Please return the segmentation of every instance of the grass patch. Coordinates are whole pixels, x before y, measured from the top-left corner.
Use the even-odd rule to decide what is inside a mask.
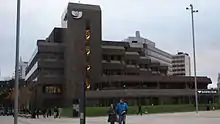
[[[183,104],[181,105],[164,105],[146,106],[142,106],[143,113],[145,111],[146,111],[150,114],[157,113],[165,113],[182,112],[188,112],[195,111],[195,106],[192,104]],[[87,107],[86,110],[86,116],[92,117],[99,116],[107,116],[108,107]],[[72,117],[73,114],[72,109],[73,108],[63,108],[62,112],[62,116],[65,117]],[[133,115],[137,113],[137,106],[129,106],[128,114],[131,115]],[[199,110],[202,111],[206,110],[206,105],[199,105]],[[220,106],[216,104],[214,105],[215,109],[220,109]],[[213,105],[210,105],[210,108],[211,110]]]

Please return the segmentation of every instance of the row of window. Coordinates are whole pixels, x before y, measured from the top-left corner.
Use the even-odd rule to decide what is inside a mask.
[[[185,71],[185,69],[173,69],[173,72],[176,72]]]
[[[86,88],[89,89],[90,89],[91,85],[90,87],[90,80],[91,82],[89,75],[87,73],[89,73],[91,68],[91,66],[89,62],[90,60],[90,56],[91,52],[90,47],[91,33],[91,31],[89,27],[87,27],[85,35],[86,40],[85,43],[86,49],[85,50],[85,54],[87,65],[86,70]]]
[[[185,56],[174,56],[171,58],[176,59],[185,59]]]
[[[39,58],[46,59],[54,59],[59,60],[59,59],[63,60],[64,59],[64,55],[61,53],[42,53],[38,55],[41,57]]]
[[[161,89],[192,89],[194,88],[194,84],[192,83],[177,83],[179,84],[173,83],[143,83],[145,82],[141,83],[137,83],[135,82],[131,83],[115,82],[108,83],[110,82],[106,83],[101,83],[94,85],[94,88],[97,90],[106,90],[123,89],[158,89],[156,88]],[[204,85],[198,85],[198,88],[200,89],[204,89],[208,86]]]
[[[103,76],[106,75],[140,75],[138,73],[132,72],[124,72],[120,70],[104,70],[103,72]]]
[[[187,74],[183,73],[178,73],[174,74],[176,73],[172,74],[175,76],[185,76]]]
[[[177,65],[172,65],[172,67],[185,67],[185,65],[184,64],[181,64]]]
[[[183,60],[173,60],[172,63],[185,63],[185,61]]]
[[[103,55],[102,59],[103,57],[103,60],[109,61],[114,60],[121,61],[122,59],[123,58],[119,55]]]
[[[125,62],[121,62],[121,63],[129,65],[137,65],[142,68],[148,68],[148,65],[146,64],[138,64],[137,61],[133,60],[125,60]],[[111,60],[110,58],[109,60],[103,59],[106,61],[110,62]],[[118,60],[114,59],[112,60],[120,61],[122,60]]]
[[[108,75],[139,75],[139,73],[137,72],[125,72],[122,70],[111,70],[105,69],[104,71],[103,69],[103,74],[102,72],[103,76]],[[147,70],[152,72],[155,73],[162,74],[166,75],[168,73],[164,71],[162,72],[163,71],[154,70]]]

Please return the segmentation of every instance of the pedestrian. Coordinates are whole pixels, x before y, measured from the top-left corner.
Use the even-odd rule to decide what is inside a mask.
[[[58,110],[58,114],[59,120],[61,118],[62,108],[59,107]]]
[[[137,116],[138,115],[140,114],[142,117],[142,107],[139,103],[138,108]]]
[[[32,109],[31,114],[32,114],[32,118],[34,118],[35,120],[36,116],[36,109]]]
[[[111,104],[108,111],[108,122],[111,124],[115,124],[116,120],[117,122],[117,117],[115,108],[113,104]]]
[[[49,114],[48,116],[48,108],[45,108],[45,118],[48,118]]]
[[[116,111],[118,115],[119,119],[118,122],[119,120],[119,124],[125,124],[126,120],[126,115],[128,110],[128,106],[127,103],[124,102],[122,98],[118,104],[117,103]]]
[[[52,116],[52,112],[50,108],[48,108],[47,111],[47,118]]]
[[[42,111],[43,117],[46,118],[46,110],[45,107]]]
[[[40,110],[38,109],[36,109],[36,117],[39,119]]]
[[[59,115],[58,109],[56,106],[54,109],[54,118],[58,118],[58,113]]]

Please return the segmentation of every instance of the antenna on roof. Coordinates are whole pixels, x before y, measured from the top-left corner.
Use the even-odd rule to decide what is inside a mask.
[[[80,3],[80,1],[77,2]]]

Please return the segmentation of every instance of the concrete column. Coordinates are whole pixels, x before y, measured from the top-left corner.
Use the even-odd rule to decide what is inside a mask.
[[[188,89],[189,89],[189,87],[187,83],[185,81],[185,88]]]
[[[161,83],[157,82],[157,89],[160,89],[160,84]]]

